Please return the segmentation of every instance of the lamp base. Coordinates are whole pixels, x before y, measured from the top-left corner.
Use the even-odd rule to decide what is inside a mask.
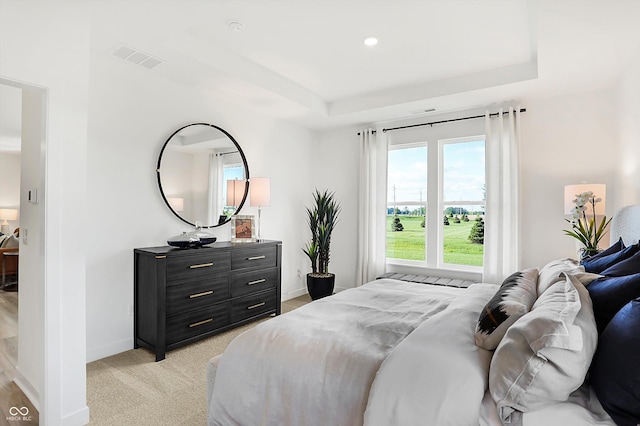
[[[258,217],[256,242],[261,242],[263,239],[261,233],[261,208],[262,207],[258,206]]]
[[[3,235],[4,234],[8,235],[12,233],[12,230],[9,224],[3,224],[1,225],[0,226],[0,231]]]

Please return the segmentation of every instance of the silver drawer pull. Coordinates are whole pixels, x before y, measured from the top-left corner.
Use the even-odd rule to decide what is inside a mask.
[[[213,321],[213,318],[210,318],[208,319],[194,323],[190,324],[189,327],[191,328],[199,326]]]
[[[164,259],[168,256],[164,255],[156,255],[155,258],[158,259]]]
[[[204,296],[209,295],[214,293],[214,291],[205,291],[207,292],[203,292],[195,294],[192,294],[188,297],[192,299]]]
[[[251,281],[246,284],[248,285],[252,285],[259,284],[267,281],[265,280],[267,279],[258,279],[260,280]]]
[[[213,266],[213,263],[205,263],[203,264],[198,264],[189,266],[190,269],[194,269],[206,267],[210,267]]]
[[[248,257],[247,260],[256,260],[265,259],[266,257],[267,256],[264,255],[260,256]]]
[[[258,304],[247,307],[248,310],[254,309],[262,306],[266,305],[266,302],[260,302],[262,303],[258,303]]]

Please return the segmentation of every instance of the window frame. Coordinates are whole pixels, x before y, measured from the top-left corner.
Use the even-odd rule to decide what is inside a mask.
[[[387,266],[401,266],[419,270],[418,272],[429,271],[463,273],[469,278],[475,278],[482,273],[483,266],[462,265],[444,262],[444,226],[442,218],[442,213],[447,206],[454,205],[463,205],[486,206],[486,200],[444,201],[444,146],[450,144],[483,141],[485,145],[485,158],[486,156],[486,134],[474,134],[465,136],[441,137],[426,137],[416,141],[394,143],[389,145],[388,151],[411,148],[421,146],[426,146],[427,181],[426,186],[426,198],[424,202],[424,207],[426,212],[425,235],[425,260],[410,260],[386,257]],[[486,183],[487,170],[485,165],[485,181]],[[426,230],[434,230],[435,236],[431,236],[432,232]],[[387,203],[387,209],[391,204]]]

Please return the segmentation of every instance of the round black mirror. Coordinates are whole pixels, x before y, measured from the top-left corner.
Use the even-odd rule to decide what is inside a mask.
[[[229,221],[231,216],[237,213],[245,202],[248,192],[249,169],[243,151],[235,139],[225,130],[215,125],[204,123],[192,123],[177,130],[165,141],[159,156],[156,170],[159,188],[164,200],[171,211],[183,221],[191,225],[207,228],[219,226]]]

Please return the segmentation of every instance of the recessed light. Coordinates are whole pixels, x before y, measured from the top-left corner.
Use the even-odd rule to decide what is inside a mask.
[[[378,39],[373,37],[370,37],[364,40],[364,44],[368,46],[374,46],[378,43]]]

